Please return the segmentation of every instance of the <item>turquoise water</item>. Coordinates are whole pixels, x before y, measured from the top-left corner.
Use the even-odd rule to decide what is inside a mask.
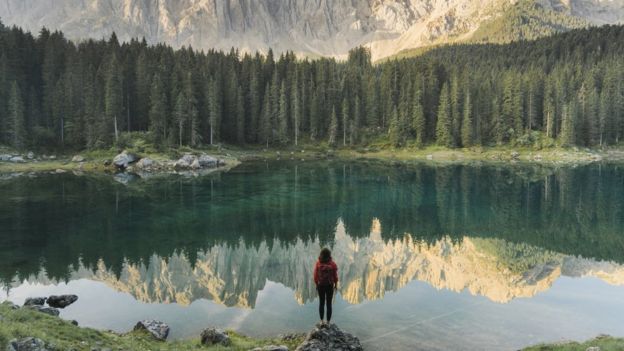
[[[0,297],[20,303],[28,296],[75,292],[81,299],[61,313],[63,318],[78,320],[84,326],[125,331],[141,318],[158,318],[172,326],[172,338],[194,337],[207,326],[217,325],[259,337],[309,329],[317,320],[315,294],[311,277],[314,260],[322,246],[329,245],[339,266],[340,292],[336,299],[335,322],[358,336],[370,350],[512,350],[539,342],[589,338],[601,333],[624,336],[624,186],[624,167],[607,164],[555,169],[541,166],[458,166],[392,165],[331,161],[252,163],[242,165],[226,173],[200,177],[177,176],[137,178],[124,185],[111,176],[44,175],[0,180],[0,277],[5,288]]]

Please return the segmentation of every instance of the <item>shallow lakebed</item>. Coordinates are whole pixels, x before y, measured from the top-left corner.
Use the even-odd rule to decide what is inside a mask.
[[[245,163],[227,172],[199,177],[170,176],[136,180],[123,184],[109,176],[60,174],[0,180],[0,275],[4,288],[0,298],[20,303],[27,297],[63,293],[79,294],[80,300],[61,312],[61,318],[76,319],[81,325],[126,332],[141,318],[157,318],[171,325],[173,338],[190,338],[212,324],[254,336],[272,336],[283,333],[307,331],[317,320],[315,294],[311,277],[314,260],[322,246],[329,245],[339,266],[340,287],[335,309],[335,322],[360,338],[366,348],[377,350],[512,350],[538,343],[566,339],[583,340],[601,333],[624,336],[621,318],[624,313],[624,166],[599,163],[576,167],[551,168],[538,165],[393,165],[343,161]]]

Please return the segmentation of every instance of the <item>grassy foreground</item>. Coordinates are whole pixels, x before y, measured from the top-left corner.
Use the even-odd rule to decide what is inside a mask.
[[[583,343],[571,342],[537,345],[524,349],[524,351],[584,351],[588,350],[597,351],[619,351],[624,350],[624,339],[611,337],[604,335],[606,336],[601,336]]]
[[[32,310],[22,309],[13,310],[9,305],[2,303],[0,307],[0,349],[4,348],[11,339],[29,337],[35,337],[45,341],[47,345],[59,350],[86,350],[99,349],[148,351],[153,350],[169,351],[170,350],[248,350],[269,345],[285,345],[292,351],[302,342],[303,338],[296,338],[291,340],[275,339],[254,339],[229,331],[232,342],[230,347],[216,346],[209,347],[201,345],[199,339],[180,340],[164,342],[157,341],[146,332],[131,332],[120,334],[75,326],[68,321]],[[599,347],[601,351],[619,351],[624,350],[624,339],[607,336],[601,336],[583,343],[573,342],[537,345],[524,349],[524,351],[585,351],[591,347]]]
[[[11,309],[8,304],[0,304],[0,350],[4,350],[9,341],[16,338],[35,337],[45,341],[47,345],[53,345],[56,350],[90,350],[94,348],[102,350],[106,349],[117,350],[160,350],[164,351],[173,350],[247,350],[268,345],[284,345],[293,351],[302,340],[261,339],[249,338],[230,331],[228,333],[232,341],[230,347],[214,346],[209,347],[201,345],[199,339],[182,340],[166,342],[155,341],[147,332],[131,332],[124,334],[120,334],[75,326],[66,320],[23,308],[15,310]]]

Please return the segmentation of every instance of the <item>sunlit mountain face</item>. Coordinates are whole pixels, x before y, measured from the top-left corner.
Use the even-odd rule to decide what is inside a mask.
[[[502,344],[512,348],[548,340],[555,324],[560,337],[590,337],[597,333],[624,334],[612,311],[624,310],[624,238],[624,169],[618,165],[602,164],[563,168],[543,166],[395,165],[342,161],[284,162],[246,163],[225,173],[202,177],[153,177],[119,184],[110,176],[77,176],[72,174],[10,177],[0,181],[0,272],[5,288],[0,298],[20,303],[28,296],[77,292],[79,301],[61,313],[64,318],[76,319],[83,325],[125,331],[141,318],[162,318],[173,326],[173,338],[197,335],[204,323],[216,324],[256,335],[271,335],[291,331],[305,331],[316,318],[312,269],[320,248],[329,246],[339,267],[340,284],[336,304],[336,319],[374,347],[389,342],[376,334],[391,330],[397,349],[432,336],[446,341],[439,348],[497,350]],[[494,340],[475,338],[465,344],[465,335],[496,335]],[[421,320],[433,321],[408,330],[403,328]]]
[[[69,38],[77,40],[108,37],[114,30],[122,40],[145,37],[150,43],[165,42],[176,47],[191,46],[197,49],[217,49],[228,50],[233,47],[243,51],[266,51],[271,48],[278,52],[290,51],[307,56],[345,57],[349,50],[359,45],[371,47],[374,59],[390,56],[404,50],[435,44],[459,41],[491,41],[495,42],[533,38],[583,26],[622,22],[624,18],[624,1],[578,0],[454,0],[450,1],[428,0],[370,0],[358,1],[336,0],[263,1],[245,0],[40,0],[5,0],[0,3],[0,17],[6,24],[15,24],[36,32],[43,26],[66,33]]]

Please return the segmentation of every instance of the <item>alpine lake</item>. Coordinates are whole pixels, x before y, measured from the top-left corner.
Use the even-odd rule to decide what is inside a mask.
[[[316,293],[311,275],[320,248],[328,245],[339,268],[339,287],[332,321],[357,336],[368,350],[514,350],[538,343],[587,339],[602,333],[624,337],[624,165],[603,163],[580,166],[512,165],[461,165],[399,164],[332,160],[328,161],[280,161],[244,163],[230,171],[204,176],[162,176],[142,177],[63,174],[11,177],[0,180],[0,278],[3,285],[0,299],[22,304],[27,297],[69,293],[78,295],[80,300],[60,312],[63,319],[75,319],[83,326],[125,332],[141,319],[158,319],[171,326],[171,338],[190,338],[212,325],[259,337],[307,331],[318,321]]]

